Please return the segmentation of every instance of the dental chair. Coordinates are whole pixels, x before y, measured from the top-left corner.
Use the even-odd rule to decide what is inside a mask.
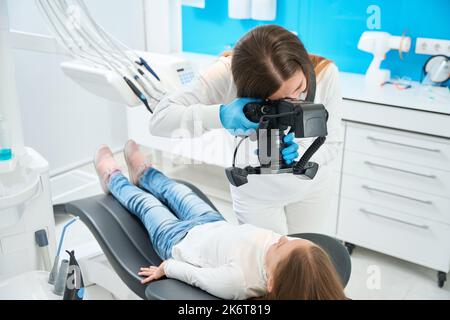
[[[198,288],[174,279],[165,278],[146,285],[141,284],[141,277],[137,274],[140,268],[144,266],[159,265],[162,261],[153,248],[146,229],[137,217],[131,214],[111,195],[100,195],[75,201],[58,206],[58,211],[78,215],[97,240],[105,255],[114,270],[128,287],[138,296],[144,299],[159,300],[210,300],[218,298]],[[351,271],[351,263],[349,254],[345,246],[335,239],[326,235],[309,233],[291,235],[291,236],[310,240],[323,248],[330,256],[345,287],[349,279]],[[193,185],[184,181],[176,181],[187,186],[212,207],[216,209],[212,202],[208,199],[206,195]]]

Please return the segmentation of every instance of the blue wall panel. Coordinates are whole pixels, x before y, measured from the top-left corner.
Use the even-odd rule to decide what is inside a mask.
[[[390,69],[393,76],[404,76],[419,80],[421,68],[428,56],[414,54],[415,38],[420,37],[450,39],[450,0],[292,0],[278,0],[277,17],[276,21],[235,20],[228,17],[228,0],[206,0],[206,9],[200,9],[188,7],[183,7],[183,49],[186,51],[213,54],[218,54],[232,47],[243,34],[252,28],[262,24],[275,23],[297,33],[304,43],[309,52],[319,54],[333,60],[342,71],[364,73],[371,61],[373,55],[357,50],[357,43],[362,32],[368,30],[367,20],[372,13],[367,14],[367,8],[371,5],[377,5],[380,9],[380,30],[388,32],[394,35],[400,35],[404,32],[413,39],[411,51],[401,60],[397,51],[390,51],[382,67]]]

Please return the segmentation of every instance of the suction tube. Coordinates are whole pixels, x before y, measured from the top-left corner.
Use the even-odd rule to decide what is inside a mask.
[[[48,281],[51,285],[55,283],[58,272],[59,258],[60,253],[67,228],[79,219],[78,215],[72,219],[64,225],[60,238],[58,246],[56,255],[54,261],[53,267],[49,275],[49,277]]]

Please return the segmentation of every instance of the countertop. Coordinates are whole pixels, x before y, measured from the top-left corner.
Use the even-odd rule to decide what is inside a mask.
[[[448,88],[444,87],[436,87],[422,86],[419,82],[411,81],[411,88],[404,90],[397,89],[394,85],[388,84],[381,86],[376,86],[365,83],[365,75],[345,72],[340,72],[340,76],[343,99],[360,101],[384,105],[438,113],[450,115],[450,92]],[[188,59],[196,64],[197,68],[201,71],[208,67],[212,63],[219,57],[212,55],[184,52],[177,55]]]
[[[340,72],[340,77],[342,90],[342,94],[344,99],[360,101],[397,107],[444,114],[450,115],[450,92],[448,88],[444,87],[434,87],[421,85],[419,82],[410,82],[412,88],[401,90],[391,84],[387,84],[383,86],[375,86],[366,83],[364,75],[344,72]]]

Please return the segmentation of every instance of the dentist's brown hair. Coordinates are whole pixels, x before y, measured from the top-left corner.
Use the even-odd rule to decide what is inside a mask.
[[[276,25],[265,25],[253,29],[241,38],[232,52],[223,53],[225,56],[232,55],[232,72],[237,91],[238,97],[253,97],[266,99],[277,91],[281,86],[284,81],[288,80],[298,72],[302,71],[308,81],[310,72],[314,72],[317,77],[331,61],[319,56],[308,54],[303,44],[297,36],[286,29]]]

